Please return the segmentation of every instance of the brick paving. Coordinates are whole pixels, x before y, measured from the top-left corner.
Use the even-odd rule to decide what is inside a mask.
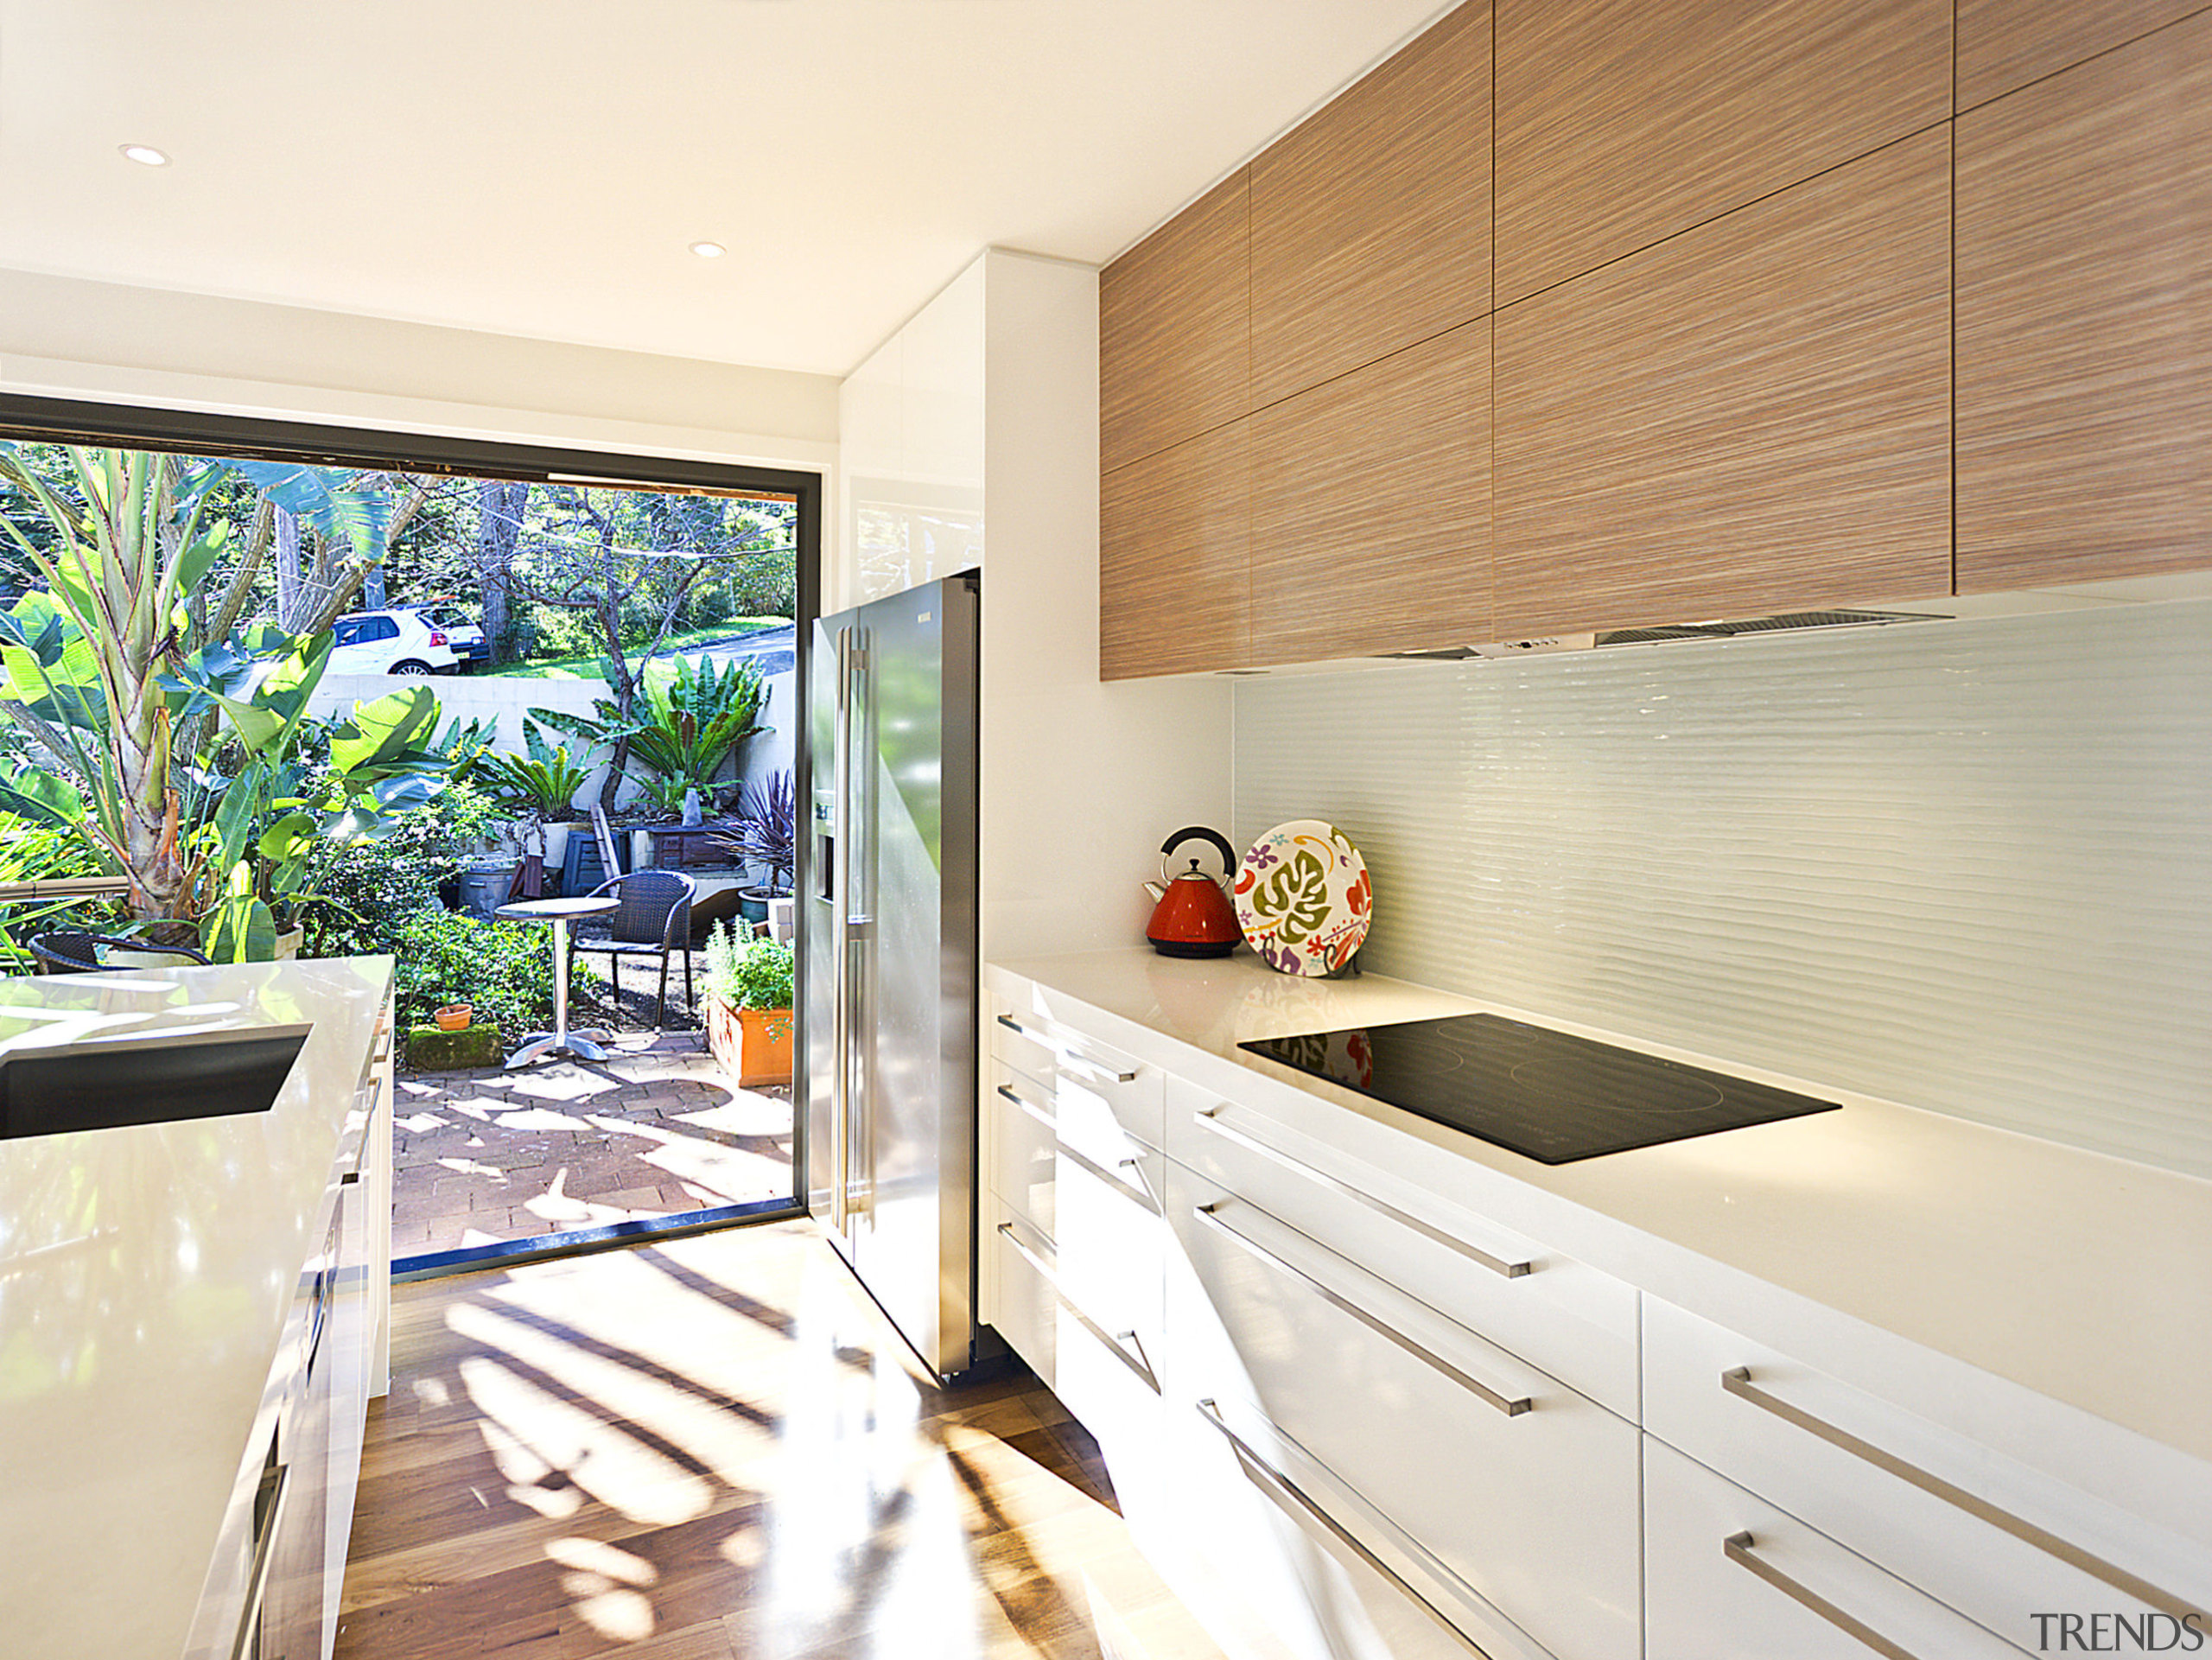
[[[396,1079],[394,1253],[402,1257],[791,1195],[792,1127],[789,1088],[739,1090],[721,1071],[696,1032],[618,1035],[606,1064],[561,1060],[520,1070],[402,1074]]]

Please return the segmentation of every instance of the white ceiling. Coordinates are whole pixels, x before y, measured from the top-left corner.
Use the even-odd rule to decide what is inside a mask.
[[[1437,0],[0,0],[0,266],[756,366],[844,374],[987,245],[1103,263],[1446,8]],[[159,170],[124,161],[123,143],[154,144],[175,158]],[[686,251],[704,238],[731,250],[711,262]]]

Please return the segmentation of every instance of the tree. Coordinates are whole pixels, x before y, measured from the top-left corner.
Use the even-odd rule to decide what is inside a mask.
[[[527,481],[487,479],[478,481],[478,531],[474,548],[474,573],[480,597],[482,626],[493,664],[512,661],[517,655],[517,620],[509,604],[513,595],[512,571],[531,488]]]
[[[25,769],[0,788],[0,809],[78,834],[130,881],[129,906],[158,938],[175,940],[196,932],[226,956],[266,955],[276,888],[298,863],[308,826],[344,835],[371,832],[385,815],[429,798],[440,766],[426,745],[436,704],[425,688],[381,701],[332,735],[330,771],[310,789],[298,749],[307,701],[331,649],[327,626],[380,553],[390,505],[374,492],[338,489],[312,470],[259,462],[202,461],[138,451],[68,448],[58,478],[27,462],[16,445],[0,445],[0,476],[17,512],[0,512],[0,537],[45,582],[0,615],[1,710],[51,758],[57,771]],[[330,579],[299,606],[315,627],[304,636],[270,623],[236,626],[268,548],[278,534],[277,513],[290,514],[333,553],[342,538],[354,552],[316,560]],[[263,493],[246,550],[232,557],[234,521],[208,511],[215,490],[232,473],[250,477]],[[201,588],[219,569],[228,573],[212,607]]]
[[[601,792],[601,805],[612,809],[627,762],[631,741],[628,731],[645,671],[667,637],[685,599],[716,556],[677,553],[658,546],[624,545],[626,509],[635,509],[638,493],[552,485],[544,493],[556,517],[527,542],[529,559],[518,558],[509,569],[518,588],[537,603],[587,612],[594,618],[602,650],[601,671],[611,692],[613,755]],[[633,668],[626,643],[625,614],[641,604],[655,614],[645,647]],[[523,543],[523,526],[517,523],[518,543]]]

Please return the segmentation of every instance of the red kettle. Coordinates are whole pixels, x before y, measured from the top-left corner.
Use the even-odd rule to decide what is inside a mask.
[[[1173,833],[1161,846],[1161,881],[1143,884],[1158,901],[1147,925],[1147,938],[1160,954],[1180,957],[1227,957],[1242,939],[1242,932],[1222,883],[1239,861],[1226,838],[1211,830],[1194,825]],[[1169,877],[1168,857],[1179,845],[1194,839],[1210,843],[1223,856],[1224,879],[1216,879],[1202,872],[1198,857],[1190,857],[1188,870]]]

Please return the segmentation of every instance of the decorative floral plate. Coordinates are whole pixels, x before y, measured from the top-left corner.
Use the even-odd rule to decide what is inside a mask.
[[[1245,855],[1235,878],[1233,900],[1243,933],[1257,954],[1281,972],[1306,976],[1333,974],[1349,963],[1368,932],[1373,894],[1361,855],[1342,833],[1321,821],[1299,820],[1279,825],[1257,839]]]

